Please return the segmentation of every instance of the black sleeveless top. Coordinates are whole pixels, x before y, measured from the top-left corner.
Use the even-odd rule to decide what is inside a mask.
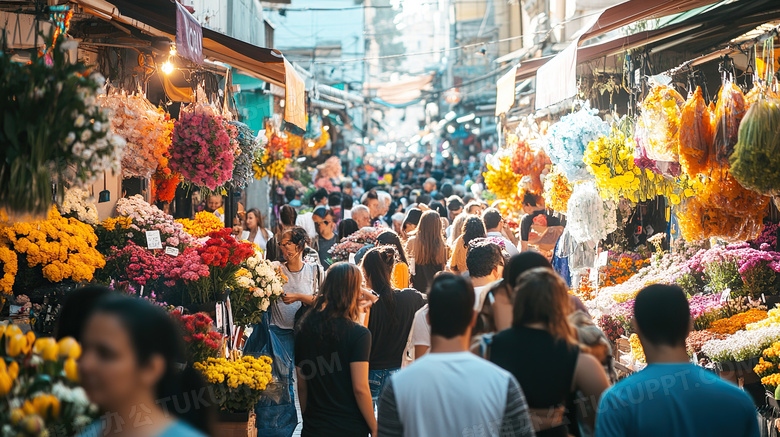
[[[441,264],[432,264],[424,265],[416,264],[415,269],[415,274],[410,278],[414,289],[418,290],[424,294],[428,293],[430,285],[432,284],[434,276],[441,271],[443,271],[445,266]]]

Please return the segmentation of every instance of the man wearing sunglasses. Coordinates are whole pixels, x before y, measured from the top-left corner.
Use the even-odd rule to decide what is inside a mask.
[[[317,250],[319,257],[319,261],[325,271],[328,269],[332,263],[331,255],[327,252],[331,247],[338,242],[338,237],[335,232],[335,222],[333,209],[328,208],[318,208],[313,212],[312,217],[318,237],[314,240],[313,247]]]

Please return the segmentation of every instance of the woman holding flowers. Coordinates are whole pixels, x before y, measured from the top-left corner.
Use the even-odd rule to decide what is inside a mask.
[[[257,208],[253,208],[246,212],[246,221],[245,219],[246,230],[242,231],[241,239],[254,243],[264,251],[266,251],[268,241],[273,237],[273,233],[265,227],[263,216]]]
[[[340,262],[331,266],[312,309],[301,320],[296,336],[295,357],[299,398],[303,420],[302,436],[325,435],[335,435],[347,437],[365,437],[369,434],[377,436],[377,424],[374,413],[369,385],[369,355],[371,348],[371,332],[358,323],[362,281],[360,270],[352,264]]]
[[[87,320],[83,333],[83,349],[78,368],[82,385],[91,401],[105,413],[103,418],[84,431],[80,436],[108,435],[154,437],[201,437],[209,434],[212,415],[208,405],[203,404],[189,408],[171,408],[176,404],[184,405],[202,382],[191,367],[179,371],[179,364],[187,361],[179,332],[170,316],[162,310],[142,299],[114,296],[109,296],[99,302]]]

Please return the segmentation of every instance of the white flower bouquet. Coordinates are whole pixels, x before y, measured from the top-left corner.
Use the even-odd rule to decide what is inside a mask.
[[[702,352],[704,353],[715,362],[737,362],[761,356],[762,351],[775,342],[780,341],[780,325],[774,325],[748,331],[740,331],[722,340],[714,339],[707,342],[702,346]]]
[[[278,267],[273,263],[264,258],[262,252],[256,251],[254,255],[246,260],[243,267],[236,274],[236,286],[231,292],[231,306],[233,311],[235,324],[241,326],[250,325],[260,323],[264,312],[283,294],[283,287],[287,279]]]

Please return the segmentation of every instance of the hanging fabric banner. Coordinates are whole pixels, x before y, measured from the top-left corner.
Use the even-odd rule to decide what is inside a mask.
[[[176,44],[176,50],[179,55],[199,65],[203,63],[202,28],[196,19],[180,3],[176,2],[176,36],[175,40]]]
[[[305,89],[305,84],[302,78],[298,74],[292,64],[286,60],[284,61],[285,69],[285,111],[284,118],[285,122],[290,123],[305,131],[306,126]]]
[[[515,65],[497,81],[497,90],[495,115],[498,116],[509,111],[515,102],[515,90],[517,65]]]

